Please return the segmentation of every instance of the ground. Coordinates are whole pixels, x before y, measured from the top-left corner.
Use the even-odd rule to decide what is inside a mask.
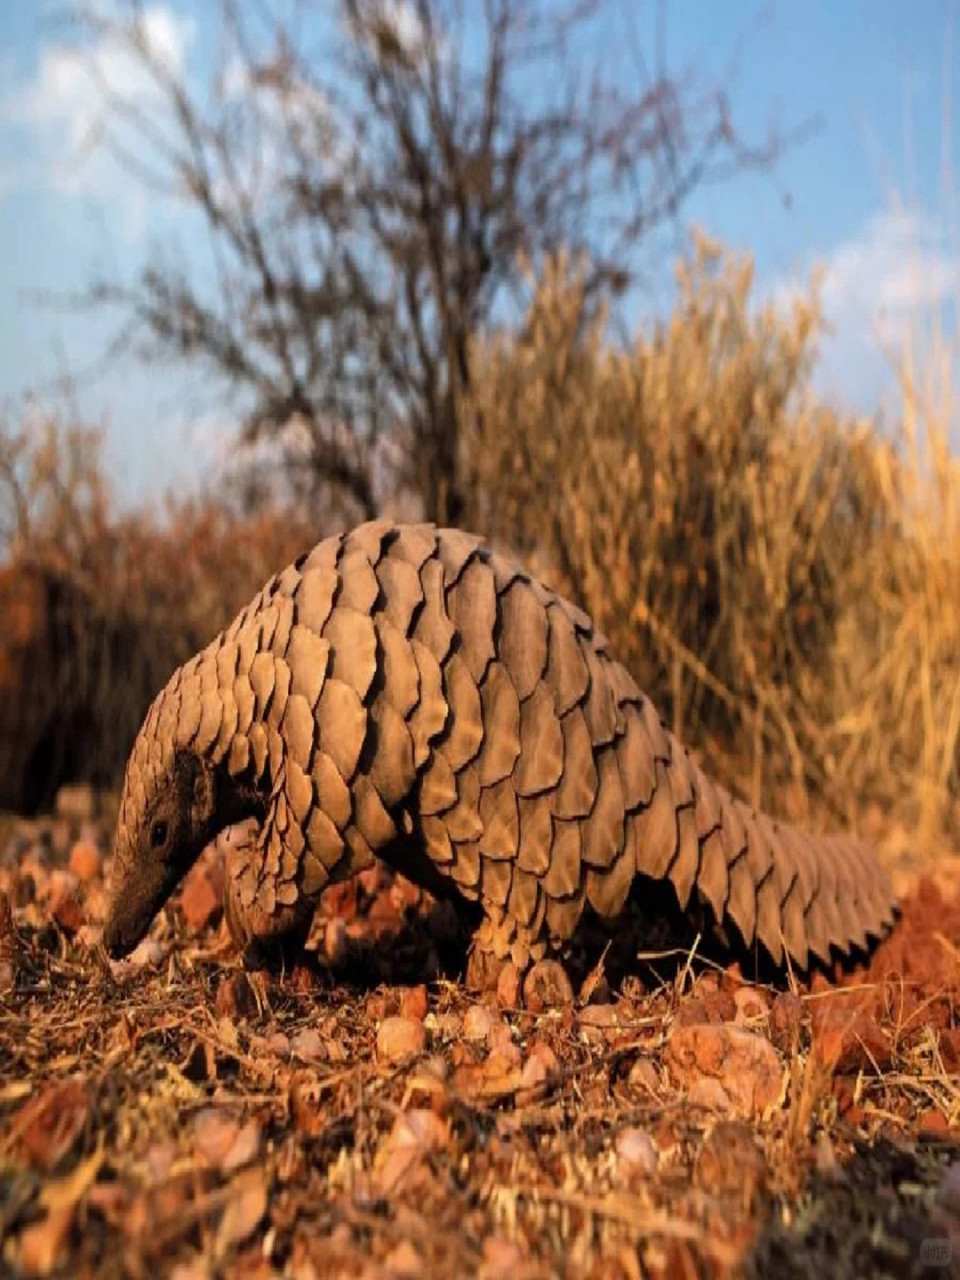
[[[745,980],[750,964],[711,960],[696,939],[651,928],[639,960],[634,933],[614,950],[572,957],[573,988],[549,965],[524,983],[508,968],[494,993],[479,1001],[462,987],[464,943],[455,915],[400,879],[374,871],[326,895],[304,964],[288,974],[250,980],[242,971],[220,920],[221,856],[209,850],[131,960],[111,965],[97,945],[105,900],[109,820],[63,817],[4,825],[0,846],[0,1273],[85,1277],[482,1277],[941,1276],[960,1272],[960,861],[944,859],[922,880],[908,858],[897,873],[905,904],[897,931],[858,970],[767,984]]]

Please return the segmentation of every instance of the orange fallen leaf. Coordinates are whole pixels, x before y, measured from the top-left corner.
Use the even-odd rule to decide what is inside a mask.
[[[266,1214],[267,1204],[267,1189],[263,1170],[256,1168],[237,1177],[231,1187],[231,1196],[227,1203],[220,1221],[216,1236],[215,1251],[218,1258],[222,1258],[232,1246],[241,1243],[252,1235]]]

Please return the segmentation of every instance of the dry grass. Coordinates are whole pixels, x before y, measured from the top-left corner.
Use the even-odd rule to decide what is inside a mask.
[[[0,609],[9,621],[0,638],[0,758],[11,773],[15,764],[107,783],[118,781],[130,746],[150,701],[174,668],[203,646],[275,571],[314,541],[315,532],[298,513],[268,508],[247,516],[227,499],[168,500],[164,511],[116,512],[105,480],[98,433],[55,417],[31,414],[16,430],[0,423],[0,509],[8,520],[0,529]],[[34,780],[27,789],[35,799],[49,800],[62,776]]]
[[[423,893],[377,871],[330,892],[322,905],[305,963],[283,978],[250,984],[218,924],[218,863],[211,850],[131,961],[110,967],[97,949],[109,863],[74,852],[65,871],[73,830],[46,820],[19,826],[0,848],[0,1000],[0,1262],[15,1275],[231,1277],[394,1277],[403,1276],[616,1277],[924,1275],[923,1243],[960,1249],[960,1223],[946,1166],[957,1158],[960,960],[960,867],[942,897],[930,886],[909,897],[902,928],[863,970],[835,989],[822,980],[778,992],[684,950],[652,957],[619,984],[601,968],[590,973],[574,1002],[542,1011],[504,986],[478,1006],[455,978],[463,947]],[[385,1054],[382,1030],[398,1014],[419,1033],[419,1047],[403,1062]],[[678,1044],[724,1045],[729,1037],[733,1058],[705,1052],[692,1067]],[[941,942],[926,927],[932,912],[941,921]]]
[[[960,717],[960,465],[943,446],[943,431],[929,430],[921,442],[907,414],[904,440],[891,440],[871,420],[846,421],[814,397],[808,385],[821,323],[814,292],[785,311],[751,302],[752,269],[702,240],[678,275],[678,300],[672,317],[624,349],[610,343],[604,315],[589,314],[576,266],[557,260],[536,287],[521,340],[495,339],[474,350],[477,392],[468,442],[476,527],[521,550],[593,615],[680,735],[707,755],[711,766],[751,798],[805,820],[861,818],[868,807],[932,836],[958,834],[957,737]]]

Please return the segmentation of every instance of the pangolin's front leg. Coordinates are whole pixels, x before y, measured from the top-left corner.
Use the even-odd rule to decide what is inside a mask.
[[[880,936],[892,919],[892,893],[871,853],[852,841],[815,839],[753,813],[707,779],[668,732],[587,616],[468,534],[378,521],[324,542],[275,577],[224,633],[173,677],[150,711],[129,763],[117,839],[113,908],[106,941],[118,952],[131,945],[206,839],[225,824],[255,814],[260,832],[230,863],[227,916],[239,942],[265,950],[302,942],[321,889],[381,856],[427,887],[479,903],[484,918],[475,940],[477,955],[523,963],[569,938],[587,904],[608,920],[618,916],[637,875],[670,879],[684,908],[695,892],[721,924],[733,923],[747,946],[759,942],[778,964],[786,951],[799,967]]]

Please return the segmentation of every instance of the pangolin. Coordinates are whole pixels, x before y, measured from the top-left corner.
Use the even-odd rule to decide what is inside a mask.
[[[671,733],[585,613],[471,534],[429,525],[377,521],[323,541],[272,578],[227,629],[174,673],[149,710],[127,764],[119,814],[105,946],[115,958],[130,951],[204,846],[226,827],[246,821],[253,833],[229,859],[224,910],[233,936],[245,950],[297,949],[305,940],[322,889],[381,858],[427,888],[480,904],[474,947],[493,965],[509,956],[522,967],[568,941],[587,905],[608,921],[620,915],[636,876],[670,880],[681,908],[704,905],[724,932],[732,922],[744,944],[803,969],[881,938],[894,919],[894,894],[870,848],[849,837],[813,837],[751,809],[708,778]]]

